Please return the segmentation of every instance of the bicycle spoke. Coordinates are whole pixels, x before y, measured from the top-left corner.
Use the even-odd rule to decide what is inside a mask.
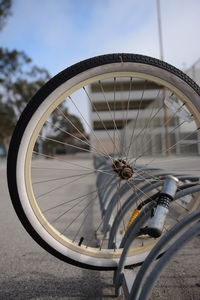
[[[158,152],[159,155],[160,153],[163,154],[166,152],[164,151],[170,150],[172,149],[183,141],[187,138],[193,135],[193,133],[195,133],[199,131],[200,129],[200,128],[197,128],[197,129],[193,131],[194,132],[188,134],[183,138],[181,139],[173,145],[165,149],[161,152]],[[158,159],[156,158],[155,158],[150,161],[151,162],[147,164],[144,166],[149,166],[151,163],[156,161]]]
[[[82,169],[93,170],[91,171],[102,173],[107,174],[111,176],[113,176],[116,174],[113,174],[113,170],[112,168],[108,169],[112,172],[110,173],[109,173],[99,169],[95,169],[81,165],[76,163],[72,163],[71,161],[56,157],[54,157],[54,156],[41,153],[34,151],[33,152],[34,154],[44,157],[49,158],[56,159],[54,160],[60,161],[64,163],[69,164],[74,166],[84,168]],[[74,170],[76,170],[75,168]]]
[[[39,184],[48,182],[61,180],[75,177],[80,177],[80,175],[82,175],[86,176],[94,174],[94,172],[90,172],[90,173],[79,174],[75,175],[70,175],[62,177],[50,179],[42,180],[34,182],[32,182],[33,186],[35,184]]]
[[[81,175],[81,176],[78,177],[80,178],[77,178],[71,181],[58,186],[59,187],[56,187],[48,191],[37,196],[37,200],[38,199],[47,195],[48,195],[53,192],[58,190],[59,189],[60,189],[67,186],[68,185],[74,182],[76,182],[82,179],[83,178],[85,178],[85,175]]]
[[[101,118],[94,104],[94,102],[93,102],[85,88],[84,86],[83,89],[84,90],[91,105],[91,106],[95,111],[99,119],[102,124],[104,129],[112,143],[114,144],[114,141],[108,131],[103,120]]]
[[[58,144],[65,145],[63,146],[68,146],[73,148],[78,149],[84,152],[93,153],[98,154],[95,152],[91,152],[90,150],[77,146],[76,145],[65,142],[63,142],[59,140],[43,136],[39,135],[38,137],[44,140],[51,141]]]
[[[43,213],[46,213],[47,212],[55,209],[70,203],[80,199],[82,198],[86,198],[86,197],[98,192],[98,189],[96,189],[96,190],[80,196],[74,198],[63,202],[47,209],[43,210]]]
[[[84,213],[93,202],[94,204],[94,200],[98,197],[96,195],[94,199],[93,197],[89,202],[81,211],[73,220],[69,223],[61,233],[62,234],[68,229],[69,229],[70,226]]]
[[[136,127],[136,126],[140,112],[143,99],[145,90],[146,82],[146,81],[145,79],[144,86],[142,92],[142,93],[139,105],[137,112],[136,119],[135,117],[134,125],[132,133],[130,140],[130,145],[129,143],[128,149],[126,155],[126,160],[127,158],[128,157],[131,145],[133,142],[134,135]]]
[[[152,143],[152,138],[151,138],[148,140],[147,141],[144,146],[142,147],[146,150],[141,153],[143,154],[139,154],[138,157],[135,158],[135,164],[136,162],[139,158],[140,158],[146,153],[148,152],[149,148],[146,149],[146,145],[150,145],[151,141]],[[162,125],[164,127],[174,118],[176,114],[185,104],[182,104],[172,116],[165,121]],[[162,154],[166,153],[163,151],[167,151],[170,149],[166,147],[162,152]],[[176,129],[185,123],[183,121],[180,126],[180,124],[178,125]],[[171,132],[167,133],[169,134],[173,132],[174,131],[174,127]],[[155,148],[155,145],[154,148],[153,147],[152,152]]]
[[[108,101],[105,95],[105,94],[102,83],[100,80],[98,83],[100,86],[103,96],[104,99],[107,105],[111,119],[112,121],[113,119],[114,127],[114,132],[115,130],[118,136],[118,141],[120,141],[120,136],[119,131],[117,127],[115,117],[113,118],[110,106]],[[114,145],[116,142],[116,141],[114,138],[113,141]]]
[[[147,130],[149,129],[149,126],[152,120],[156,119],[155,118],[163,108],[163,104],[162,106],[158,108],[158,109],[154,114],[153,116],[152,116],[154,108],[154,107],[152,108],[149,118],[144,126],[139,132],[134,139],[132,143],[131,142],[129,146],[130,148],[133,142],[136,143],[138,138],[141,136],[141,135],[143,131],[143,135],[145,135]],[[160,92],[160,90],[159,90],[155,100],[156,101],[158,100]],[[127,154],[126,159],[128,159],[128,155]],[[129,150],[130,152],[130,149]]]
[[[68,135],[72,137],[76,140],[88,146],[92,149],[93,149],[92,153],[94,153],[99,156],[103,156],[107,158],[109,156],[104,153],[100,151],[99,151],[93,146],[91,144],[85,136],[85,140],[83,140],[74,135],[67,131],[53,124],[47,120],[46,123],[48,123],[53,127]],[[73,125],[76,130],[78,131],[77,127]]]
[[[86,124],[87,124],[91,131],[95,137],[99,142],[101,145],[101,142],[97,136],[96,135],[94,131],[89,123],[84,117],[82,113],[81,113],[79,109],[75,103],[75,100],[74,102],[71,96],[69,97],[68,97],[71,101],[81,116]],[[113,159],[108,153],[104,147],[102,144],[104,152],[103,153],[105,156],[106,154],[108,158],[112,161],[113,161]],[[91,102],[91,99],[89,97],[88,93],[87,93],[85,88],[83,86],[83,89],[88,96],[88,98]]]

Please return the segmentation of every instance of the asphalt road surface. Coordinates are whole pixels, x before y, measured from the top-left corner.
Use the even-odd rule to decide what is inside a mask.
[[[12,206],[8,193],[6,178],[5,161],[0,161],[0,185],[1,189],[0,198],[0,300],[15,299],[89,299],[115,299],[112,282],[113,272],[106,272],[92,271],[78,268],[62,262],[47,253],[31,239],[22,226],[17,217]],[[172,299],[181,300],[200,299],[200,237],[198,237],[183,249],[182,254],[174,258],[173,263],[170,264],[159,280],[153,293],[151,299]],[[124,299],[123,295],[118,298]]]

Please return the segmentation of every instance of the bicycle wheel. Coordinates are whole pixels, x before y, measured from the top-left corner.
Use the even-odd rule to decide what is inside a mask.
[[[64,70],[43,86],[31,100],[22,114],[15,129],[10,145],[8,157],[8,186],[13,205],[20,220],[33,239],[49,252],[66,262],[88,268],[109,270],[117,267],[123,249],[107,249],[106,238],[104,234],[100,243],[96,243],[95,234],[100,231],[102,224],[102,213],[95,181],[97,173],[103,173],[114,180],[104,180],[98,188],[103,194],[112,182],[116,182],[115,194],[124,182],[131,185],[131,193],[137,192],[131,179],[138,176],[147,183],[151,181],[138,172],[137,165],[145,165],[148,174],[148,167],[164,168],[174,172],[198,174],[197,157],[199,153],[198,145],[200,98],[200,89],[190,78],[172,66],[153,58],[131,54],[110,54],[86,60]],[[144,259],[150,248],[141,245],[131,250],[126,264],[133,264]],[[106,158],[109,162],[106,168],[93,168],[93,155]],[[115,215],[123,203],[119,196],[117,208],[113,213]],[[90,116],[86,116],[89,110]]]

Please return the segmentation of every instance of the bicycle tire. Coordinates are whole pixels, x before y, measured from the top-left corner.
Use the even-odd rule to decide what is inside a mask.
[[[81,88],[86,84],[88,85],[94,82],[118,77],[121,78],[132,76],[144,80],[148,80],[167,88],[178,95],[196,122],[196,131],[199,131],[200,88],[186,75],[174,67],[157,59],[140,55],[120,53],[122,54],[111,54],[95,57],[76,64],[66,69],[54,77],[42,87],[30,101],[21,116],[18,122],[11,140],[8,156],[7,173],[9,191],[14,208],[22,224],[34,240],[46,250],[63,261],[86,268],[105,270],[116,269],[121,254],[121,250],[114,251],[113,253],[106,249],[101,251],[85,246],[72,245],[71,249],[56,232],[49,233],[51,226],[42,221],[43,215],[38,211],[35,202],[31,200],[32,186],[30,171],[34,145],[41,129],[47,118],[63,99]],[[137,262],[137,256],[133,255],[133,260]]]

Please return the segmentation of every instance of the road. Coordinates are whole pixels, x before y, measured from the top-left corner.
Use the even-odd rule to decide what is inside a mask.
[[[6,179],[5,161],[0,161],[0,184],[1,188],[0,221],[0,299],[4,300],[15,299],[74,299],[115,299],[112,282],[113,272],[106,272],[92,271],[78,268],[64,263],[47,253],[31,239],[22,226],[15,213],[9,198]],[[173,263],[169,265],[165,272],[157,283],[152,295],[151,299],[172,299],[181,300],[200,299],[200,237],[198,237],[183,249],[180,256],[174,258]],[[122,295],[119,299],[123,299]]]

